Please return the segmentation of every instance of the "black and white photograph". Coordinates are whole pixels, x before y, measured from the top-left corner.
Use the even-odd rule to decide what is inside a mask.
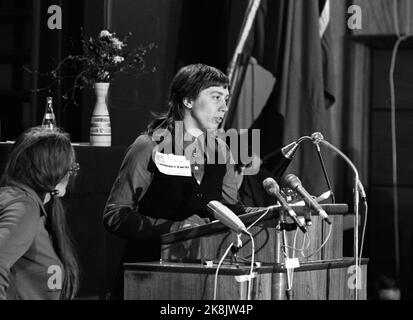
[[[0,300],[70,300],[139,301],[160,318],[259,318],[257,312],[273,308],[280,301],[346,301],[413,300],[413,0],[0,0]]]

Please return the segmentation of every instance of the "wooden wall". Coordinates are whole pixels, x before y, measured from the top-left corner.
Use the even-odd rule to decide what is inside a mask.
[[[371,134],[371,168],[370,191],[371,213],[372,219],[370,223],[370,253],[372,260],[372,266],[378,268],[378,272],[392,272],[395,267],[395,242],[393,204],[392,157],[390,111],[388,76],[388,67],[391,56],[391,49],[373,49],[372,74]],[[413,236],[411,231],[413,227],[413,218],[412,214],[413,202],[413,164],[412,160],[413,154],[413,89],[410,80],[413,76],[413,49],[402,49],[398,55],[398,61],[395,74],[396,92],[396,109],[398,172],[399,220],[399,229],[401,276],[404,297],[409,299],[413,297],[412,273],[413,269],[413,258],[412,254]]]
[[[357,30],[354,35],[369,35],[367,36],[377,35],[381,36],[386,35],[392,35],[396,34],[396,26],[394,20],[395,15],[394,4],[396,1],[397,5],[397,14],[399,18],[399,24],[400,32],[405,33],[410,35],[413,34],[413,3],[409,0],[353,0],[352,4],[360,6],[363,17],[362,30]]]
[[[351,79],[354,83],[350,98],[355,108],[357,104],[368,111],[364,131],[368,134],[367,153],[365,157],[368,167],[369,211],[368,229],[365,255],[370,258],[369,271],[369,281],[372,289],[378,276],[383,274],[396,279],[395,223],[394,219],[392,185],[392,160],[390,114],[390,100],[389,77],[391,54],[396,37],[394,1],[382,0],[355,0],[350,2],[360,6],[363,14],[362,30],[354,31],[350,39],[352,66]],[[411,299],[413,295],[412,276],[413,257],[411,253],[413,242],[411,232],[413,221],[411,213],[413,194],[413,185],[411,181],[413,174],[412,158],[413,154],[413,145],[412,130],[413,126],[412,87],[410,80],[413,74],[413,42],[409,39],[401,47],[398,53],[395,73],[397,141],[398,149],[398,189],[399,203],[400,257],[401,271],[399,280],[403,299]],[[408,0],[396,0],[400,32],[409,35],[413,35],[413,2]]]

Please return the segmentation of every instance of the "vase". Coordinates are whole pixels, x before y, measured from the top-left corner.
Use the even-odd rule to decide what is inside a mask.
[[[111,126],[107,103],[107,99],[110,83],[95,83],[94,88],[96,96],[96,103],[91,117],[90,136],[90,144],[93,146],[111,146]]]

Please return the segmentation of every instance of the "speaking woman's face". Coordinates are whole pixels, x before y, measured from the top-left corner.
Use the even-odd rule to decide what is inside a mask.
[[[229,96],[229,92],[226,88],[217,86],[213,86],[208,88],[201,91],[196,99],[190,103],[190,114],[197,124],[200,130],[216,130],[219,126],[228,110],[227,104]]]

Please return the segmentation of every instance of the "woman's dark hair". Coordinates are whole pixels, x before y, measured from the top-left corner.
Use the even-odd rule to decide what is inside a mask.
[[[157,128],[165,128],[172,132],[174,131],[174,125],[175,121],[182,121],[185,114],[184,98],[195,100],[201,91],[212,86],[221,86],[225,88],[229,88],[229,79],[223,72],[213,67],[202,64],[191,64],[180,69],[173,79],[169,89],[168,105],[169,109],[165,114],[158,115],[154,115],[155,119],[149,124],[147,130],[149,134],[153,133]]]
[[[19,136],[14,144],[0,183],[3,186],[12,185],[16,182],[27,186],[34,190],[43,201],[47,193],[52,193],[58,183],[62,181],[69,173],[75,161],[75,153],[70,141],[69,135],[59,128],[52,130],[41,127],[35,127],[29,129]],[[61,296],[62,299],[70,299],[74,298],[78,288],[79,269],[75,255],[66,220],[65,211],[59,198],[51,195],[51,200],[46,204],[45,208],[48,214],[46,222],[46,226],[51,235],[53,246],[64,267],[64,279]]]

